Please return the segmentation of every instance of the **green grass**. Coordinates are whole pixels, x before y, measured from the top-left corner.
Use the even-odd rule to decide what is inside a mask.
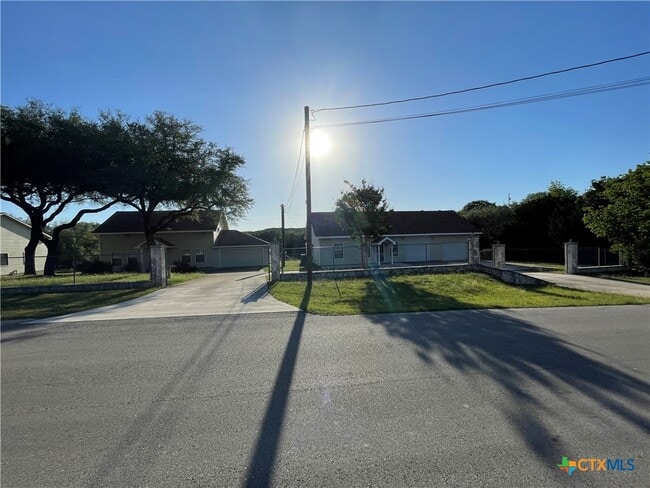
[[[63,274],[59,274],[53,277],[48,277],[40,275],[34,276],[26,275],[4,276],[0,278],[1,287],[31,286],[58,285],[73,284],[73,279],[75,284],[90,284],[110,282],[124,282],[143,281],[151,279],[149,273],[117,273],[95,274],[86,274],[78,273],[73,277],[72,273],[67,273]]]
[[[432,275],[400,276],[378,279],[350,279],[334,281],[314,281],[307,300],[305,296],[307,285],[303,282],[278,282],[271,286],[271,294],[278,299],[312,313],[330,315],[368,314],[373,313],[430,311],[461,309],[575,306],[638,304],[650,303],[650,299],[567,289],[548,285],[536,287],[520,287],[508,285],[488,276],[477,273],[457,273]]]
[[[43,318],[67,314],[114,304],[140,297],[157,290],[155,287],[146,289],[113,290],[89,292],[51,293],[11,295],[7,296],[3,294],[1,298],[1,315],[3,320]],[[170,286],[175,286],[188,281],[205,276],[205,273],[173,273],[169,282]],[[124,276],[119,281],[138,281],[149,278],[149,274],[128,274],[134,278],[128,279]],[[52,283],[38,283],[41,284],[64,284],[56,282]],[[106,277],[117,275],[95,275]],[[128,275],[125,272],[118,275]],[[1,286],[5,286],[4,279]],[[30,278],[35,281],[39,278]],[[94,284],[98,281],[89,281]]]
[[[647,285],[650,285],[650,276],[643,276],[620,274],[606,274],[600,275],[598,277],[615,280],[628,282]]]
[[[507,264],[526,266],[536,268],[547,268],[551,270],[550,272],[556,273],[560,272],[564,273],[565,265],[556,263],[532,262],[513,262]]]

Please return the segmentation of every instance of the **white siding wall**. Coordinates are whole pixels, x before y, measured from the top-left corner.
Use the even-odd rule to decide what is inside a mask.
[[[466,261],[468,257],[468,239],[470,235],[458,235],[390,236],[391,239],[397,243],[397,256],[391,256],[391,248],[388,243],[384,245],[384,264],[395,263],[430,263],[456,261]],[[360,242],[350,239],[341,239],[319,238],[313,235],[314,251],[314,263],[326,268],[356,267],[360,265]],[[343,259],[334,258],[334,244],[343,244]],[[371,256],[368,263],[376,263],[376,246],[371,246]]]
[[[16,221],[12,218],[5,215],[0,215],[0,253],[7,254],[8,264],[0,266],[0,274],[5,275],[15,271],[20,274],[24,273],[24,249],[29,242],[30,230],[29,226]],[[44,244],[39,243],[36,250],[36,257],[35,262],[37,274],[43,272],[47,253],[47,249]]]

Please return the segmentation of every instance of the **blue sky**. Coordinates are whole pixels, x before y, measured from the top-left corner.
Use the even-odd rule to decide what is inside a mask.
[[[333,3],[307,2],[1,2],[2,104],[16,106],[33,97],[67,109],[76,107],[91,118],[103,109],[119,109],[136,118],[160,109],[202,125],[206,139],[234,148],[248,163],[242,174],[248,179],[255,206],[235,228],[253,230],[280,225],[280,204],[287,203],[296,169],[303,126],[303,106],[318,108],[415,97],[492,83],[650,50],[650,4],[646,2],[383,2]],[[330,211],[346,180],[359,184],[362,178],[382,187],[395,210],[459,209],[470,200],[486,199],[500,204],[523,199],[528,193],[544,190],[553,179],[582,192],[598,177],[619,175],[650,158],[650,92],[647,86],[501,109],[416,120],[327,130],[334,147],[327,155],[312,158],[313,211]],[[649,76],[649,55],[637,59],[472,93],[386,107],[318,113],[312,124],[338,123],[436,111],[514,99]],[[305,225],[304,169],[286,219],[288,227]],[[2,209],[21,216],[21,212],[2,201]],[[85,219],[101,221],[113,211]]]

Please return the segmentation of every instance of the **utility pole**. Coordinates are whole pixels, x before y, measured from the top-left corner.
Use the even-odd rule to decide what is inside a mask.
[[[284,204],[281,204],[281,241],[282,263],[282,269],[284,269],[286,262],[285,239],[285,209]]]
[[[305,156],[306,178],[306,210],[307,214],[306,221],[306,259],[307,281],[308,283],[312,283],[313,261],[312,238],[311,233],[311,183],[310,160],[310,136],[309,121],[310,115],[309,106],[304,106],[305,130]]]

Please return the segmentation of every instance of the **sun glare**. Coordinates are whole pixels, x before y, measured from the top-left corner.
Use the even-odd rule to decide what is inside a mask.
[[[315,130],[310,132],[310,149],[311,155],[318,157],[323,155],[327,153],[330,149],[332,145],[329,135],[321,130]]]

